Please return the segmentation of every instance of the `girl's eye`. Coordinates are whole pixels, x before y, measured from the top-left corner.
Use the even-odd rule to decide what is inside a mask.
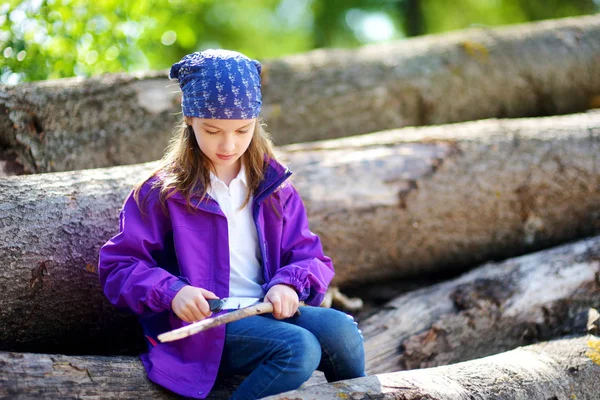
[[[243,134],[247,133],[249,131],[247,130],[239,130],[238,133]]]
[[[213,135],[217,134],[220,132],[218,131],[213,131],[205,130],[208,134]]]

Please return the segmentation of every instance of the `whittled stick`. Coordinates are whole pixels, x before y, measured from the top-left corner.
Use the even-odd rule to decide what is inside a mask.
[[[265,302],[256,305],[244,308],[212,318],[207,319],[158,335],[158,339],[162,342],[168,342],[178,340],[212,328],[248,317],[261,314],[272,313],[273,311],[273,303]],[[300,302],[298,306],[304,306],[305,302]]]
[[[266,302],[244,308],[231,312],[223,314],[213,318],[208,318],[180,328],[158,335],[158,339],[162,342],[168,342],[178,340],[206,330],[215,327],[244,318],[251,316],[273,312],[273,304]]]

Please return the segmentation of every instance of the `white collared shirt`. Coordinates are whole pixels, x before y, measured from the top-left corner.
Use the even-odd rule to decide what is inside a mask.
[[[238,209],[243,204],[248,190],[245,169],[242,163],[239,173],[230,183],[229,187],[215,175],[211,171],[210,176],[211,182],[208,194],[216,200],[227,218],[230,262],[230,291],[229,296],[252,297],[263,297],[264,293],[261,284],[265,282],[262,275],[261,258],[257,233],[251,212],[252,199],[242,210]]]

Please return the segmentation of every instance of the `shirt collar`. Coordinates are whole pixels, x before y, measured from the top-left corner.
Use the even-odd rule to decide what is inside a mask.
[[[232,181],[232,182],[237,179],[241,180],[246,187],[248,186],[246,174],[246,170],[244,164],[242,160],[240,170],[237,175]],[[223,184],[225,183],[220,179],[211,171],[210,172],[210,176],[211,186],[214,186],[217,182],[221,182]]]

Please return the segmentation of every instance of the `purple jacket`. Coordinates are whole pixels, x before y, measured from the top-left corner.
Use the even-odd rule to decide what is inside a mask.
[[[182,395],[195,398],[205,398],[213,386],[218,370],[225,339],[225,325],[177,341],[157,344],[156,336],[161,333],[187,325],[171,311],[171,302],[180,288],[188,284],[210,290],[221,298],[228,297],[230,268],[227,219],[215,200],[200,202],[198,197],[192,198],[195,213],[188,213],[183,195],[177,193],[167,200],[168,216],[164,215],[156,190],[150,191],[151,183],[159,178],[152,177],[141,188],[140,201],[148,194],[148,204],[143,217],[131,193],[126,200],[120,215],[120,233],[107,242],[100,250],[99,275],[104,292],[111,303],[118,307],[126,307],[138,314],[149,346],[149,352],[140,356],[150,380]],[[263,263],[264,291],[277,284],[286,284],[294,287],[303,301],[310,305],[319,305],[334,274],[331,260],[324,255],[319,238],[309,230],[306,214],[301,198],[293,185],[284,182],[292,174],[273,159],[267,166],[264,180],[254,195],[252,207]]]

